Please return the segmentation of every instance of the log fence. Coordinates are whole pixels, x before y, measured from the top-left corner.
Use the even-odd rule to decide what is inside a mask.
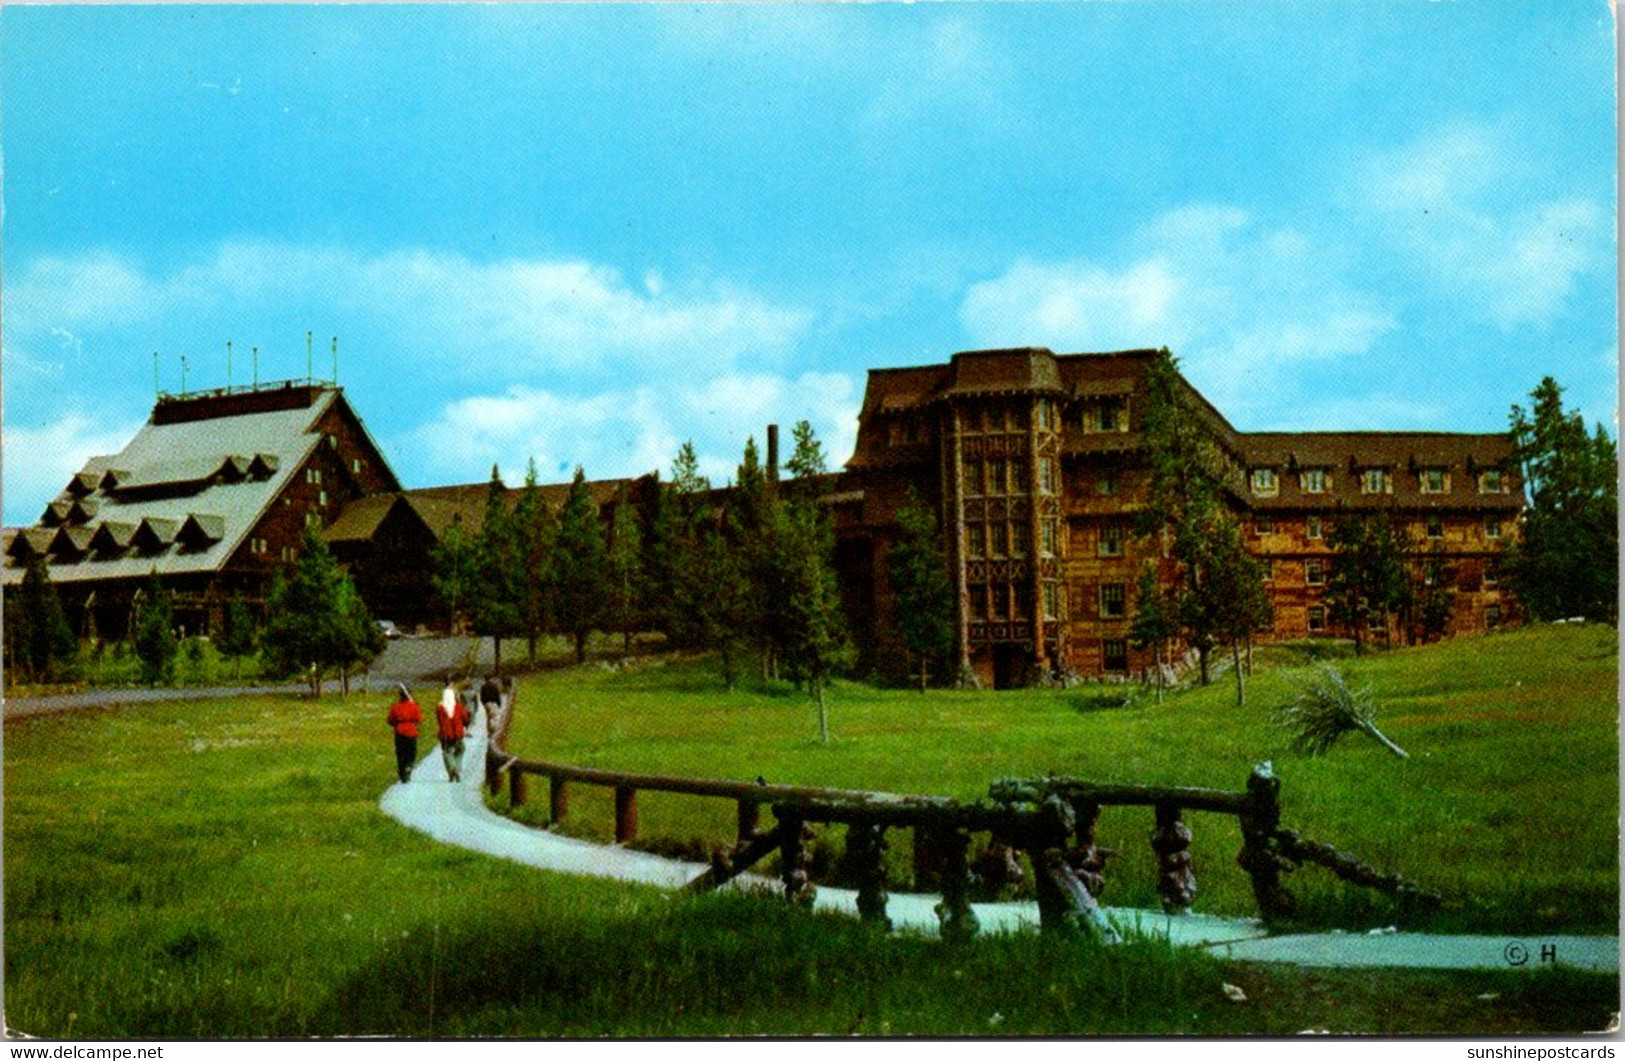
[[[1105,866],[1115,850],[1099,846],[1094,832],[1104,806],[1149,807],[1155,823],[1149,839],[1157,861],[1157,889],[1167,914],[1188,913],[1198,892],[1189,852],[1192,834],[1183,817],[1188,810],[1236,817],[1243,843],[1236,862],[1248,874],[1262,919],[1270,923],[1291,916],[1295,905],[1281,878],[1304,863],[1320,864],[1344,880],[1386,892],[1402,902],[1424,908],[1438,905],[1441,898],[1394,874],[1381,874],[1355,857],[1280,827],[1280,784],[1268,762],[1255,766],[1241,791],[1186,787],[1106,784],[1061,777],[995,780],[986,798],[970,803],[945,797],[623,772],[519,758],[504,750],[512,705],[511,686],[492,724],[486,759],[486,786],[496,795],[506,779],[510,806],[526,804],[529,776],[548,779],[550,827],[568,819],[570,786],[596,786],[613,791],[615,843],[628,845],[638,838],[637,794],[647,791],[729,800],[736,804],[735,842],[712,852],[709,866],[686,886],[693,892],[718,888],[777,851],[781,891],[790,902],[810,903],[817,888],[810,876],[812,825],[845,826],[845,863],[857,881],[857,905],[863,920],[888,928],[885,862],[888,829],[913,830],[916,887],[933,884],[942,897],[936,909],[944,938],[969,938],[979,927],[969,899],[976,877],[1017,879],[1023,874],[1015,855],[1024,852],[1032,869],[1042,929],[1089,933],[1109,941],[1116,937],[1097,901],[1105,885]],[[974,835],[988,835],[982,856],[973,867],[970,856]],[[763,828],[762,808],[772,811],[773,825]]]

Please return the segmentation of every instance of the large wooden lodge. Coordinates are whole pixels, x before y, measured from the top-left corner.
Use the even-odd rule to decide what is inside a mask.
[[[962,659],[984,685],[1008,687],[1064,671],[1084,676],[1127,675],[1152,663],[1127,640],[1136,582],[1147,564],[1166,574],[1159,544],[1132,531],[1148,485],[1143,433],[1150,351],[1059,355],[1043,348],[962,352],[943,365],[870,371],[855,451],[843,470],[825,478],[820,494],[836,518],[838,571],[862,667],[896,672],[903,662],[884,557],[911,489],[938,511],[960,602],[957,628]],[[262,601],[274,572],[296,560],[304,528],[319,525],[375,614],[404,626],[434,626],[445,618],[430,589],[430,550],[454,525],[475,534],[484,516],[487,483],[404,490],[339,387],[314,381],[160,398],[149,421],[121,453],[91,459],[31,527],[6,530],[0,580],[14,587],[31,557],[42,554],[80,634],[121,637],[135,597],[155,572],[176,595],[177,621],[193,633],[213,629],[232,595]],[[1235,472],[1230,499],[1256,555],[1267,560],[1276,639],[1339,634],[1323,597],[1333,557],[1325,536],[1340,509],[1389,509],[1416,546],[1420,573],[1454,588],[1449,634],[1487,630],[1515,618],[1515,603],[1497,581],[1497,556],[1516,533],[1523,493],[1506,433],[1370,432],[1244,433],[1181,379],[1181,399],[1194,409]],[[652,476],[592,483],[599,504],[644,503],[657,480]],[[544,487],[544,500],[561,505],[567,486]]]

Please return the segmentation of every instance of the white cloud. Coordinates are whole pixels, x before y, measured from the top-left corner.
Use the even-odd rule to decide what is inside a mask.
[[[635,476],[659,469],[665,475],[683,440],[694,440],[703,472],[718,483],[733,478],[747,436],[754,436],[765,457],[765,426],[780,423],[784,446],[788,444],[790,424],[803,418],[811,421],[835,467],[849,456],[855,441],[859,394],[853,379],[841,374],[806,373],[794,378],[765,374],[728,374],[665,387],[648,386],[578,395],[516,384],[499,394],[474,396],[450,402],[434,421],[418,429],[399,451],[418,454],[434,477],[468,479],[471,471],[500,464],[505,480],[517,483],[532,456],[544,481],[565,480],[579,463],[593,479]]]
[[[1216,401],[1242,400],[1264,370],[1274,373],[1286,364],[1360,355],[1398,322],[1379,302],[1343,281],[1336,257],[1292,230],[1261,230],[1245,212],[1222,206],[1194,206],[1162,215],[1133,236],[1119,265],[1087,260],[1052,262],[1017,261],[997,277],[970,286],[961,308],[962,322],[973,343],[988,346],[1039,344],[1062,350],[1097,350],[1168,346],[1181,356],[1192,378]]]
[[[1505,130],[1484,126],[1467,126],[1441,131],[1398,148],[1374,154],[1359,172],[1357,199],[1382,234],[1418,263],[1424,281],[1478,302],[1489,319],[1506,328],[1521,323],[1544,323],[1561,311],[1578,278],[1606,262],[1607,227],[1603,209],[1591,199],[1568,197],[1536,201],[1520,191],[1528,186],[1531,163]]]
[[[211,259],[159,276],[148,276],[137,262],[104,252],[31,262],[7,290],[8,334],[36,329],[101,328],[152,321],[183,311],[189,320],[227,319],[237,312],[297,311],[323,319],[348,317],[394,337],[393,362],[427,363],[483,378],[522,379],[561,373],[588,376],[634,372],[642,376],[728,370],[747,357],[771,363],[784,357],[811,323],[811,314],[722,281],[674,285],[650,271],[639,287],[612,267],[577,259],[509,259],[482,264],[456,254],[413,249],[372,255],[332,248],[254,242],[224,244]]]
[[[106,416],[94,416],[75,411],[38,426],[21,426],[9,419],[3,430],[3,473],[7,522],[36,520],[48,502],[55,498],[90,457],[119,452],[141,427],[142,421],[110,422]]]

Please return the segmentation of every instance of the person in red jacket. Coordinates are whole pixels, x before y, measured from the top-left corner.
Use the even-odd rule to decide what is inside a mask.
[[[449,780],[453,782],[459,781],[464,750],[466,727],[470,717],[466,707],[457,695],[453,684],[448,683],[443,691],[436,717],[439,740]]]
[[[401,682],[398,686],[399,698],[390,708],[385,722],[393,729],[398,773],[401,784],[409,781],[417,756],[418,727],[421,720],[421,710],[405,685]]]

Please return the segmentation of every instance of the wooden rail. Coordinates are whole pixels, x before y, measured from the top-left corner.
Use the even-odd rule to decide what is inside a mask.
[[[1236,862],[1248,873],[1260,912],[1267,921],[1291,915],[1295,904],[1280,879],[1306,861],[1322,865],[1346,880],[1382,890],[1412,904],[1437,905],[1440,898],[1395,875],[1380,874],[1353,857],[1280,828],[1279,783],[1268,762],[1255,766],[1242,792],[1189,787],[1107,784],[1062,777],[995,780],[986,799],[968,803],[946,797],[633,773],[517,758],[504,750],[513,703],[511,684],[492,723],[486,763],[487,785],[496,794],[507,774],[510,806],[526,803],[529,776],[547,777],[551,826],[568,818],[570,785],[584,784],[613,790],[615,842],[626,845],[638,837],[637,793],[651,791],[733,800],[737,806],[734,844],[713,852],[710,866],[687,886],[697,892],[719,887],[777,850],[784,895],[792,902],[810,902],[816,888],[809,875],[811,824],[840,824],[846,827],[846,859],[858,879],[858,908],[863,919],[888,926],[883,860],[888,829],[913,830],[916,887],[934,884],[943,896],[937,910],[944,937],[972,936],[978,927],[968,899],[974,878],[1020,877],[1016,854],[1023,851],[1032,865],[1042,928],[1053,931],[1086,931],[1111,940],[1116,935],[1095,901],[1105,885],[1105,863],[1116,852],[1098,845],[1094,829],[1104,806],[1145,806],[1153,811],[1158,893],[1168,914],[1188,912],[1198,891],[1188,855],[1192,836],[1183,812],[1198,811],[1236,816],[1244,841]],[[975,868],[968,860],[973,833],[990,837]],[[761,807],[772,810],[774,826],[762,829]]]

